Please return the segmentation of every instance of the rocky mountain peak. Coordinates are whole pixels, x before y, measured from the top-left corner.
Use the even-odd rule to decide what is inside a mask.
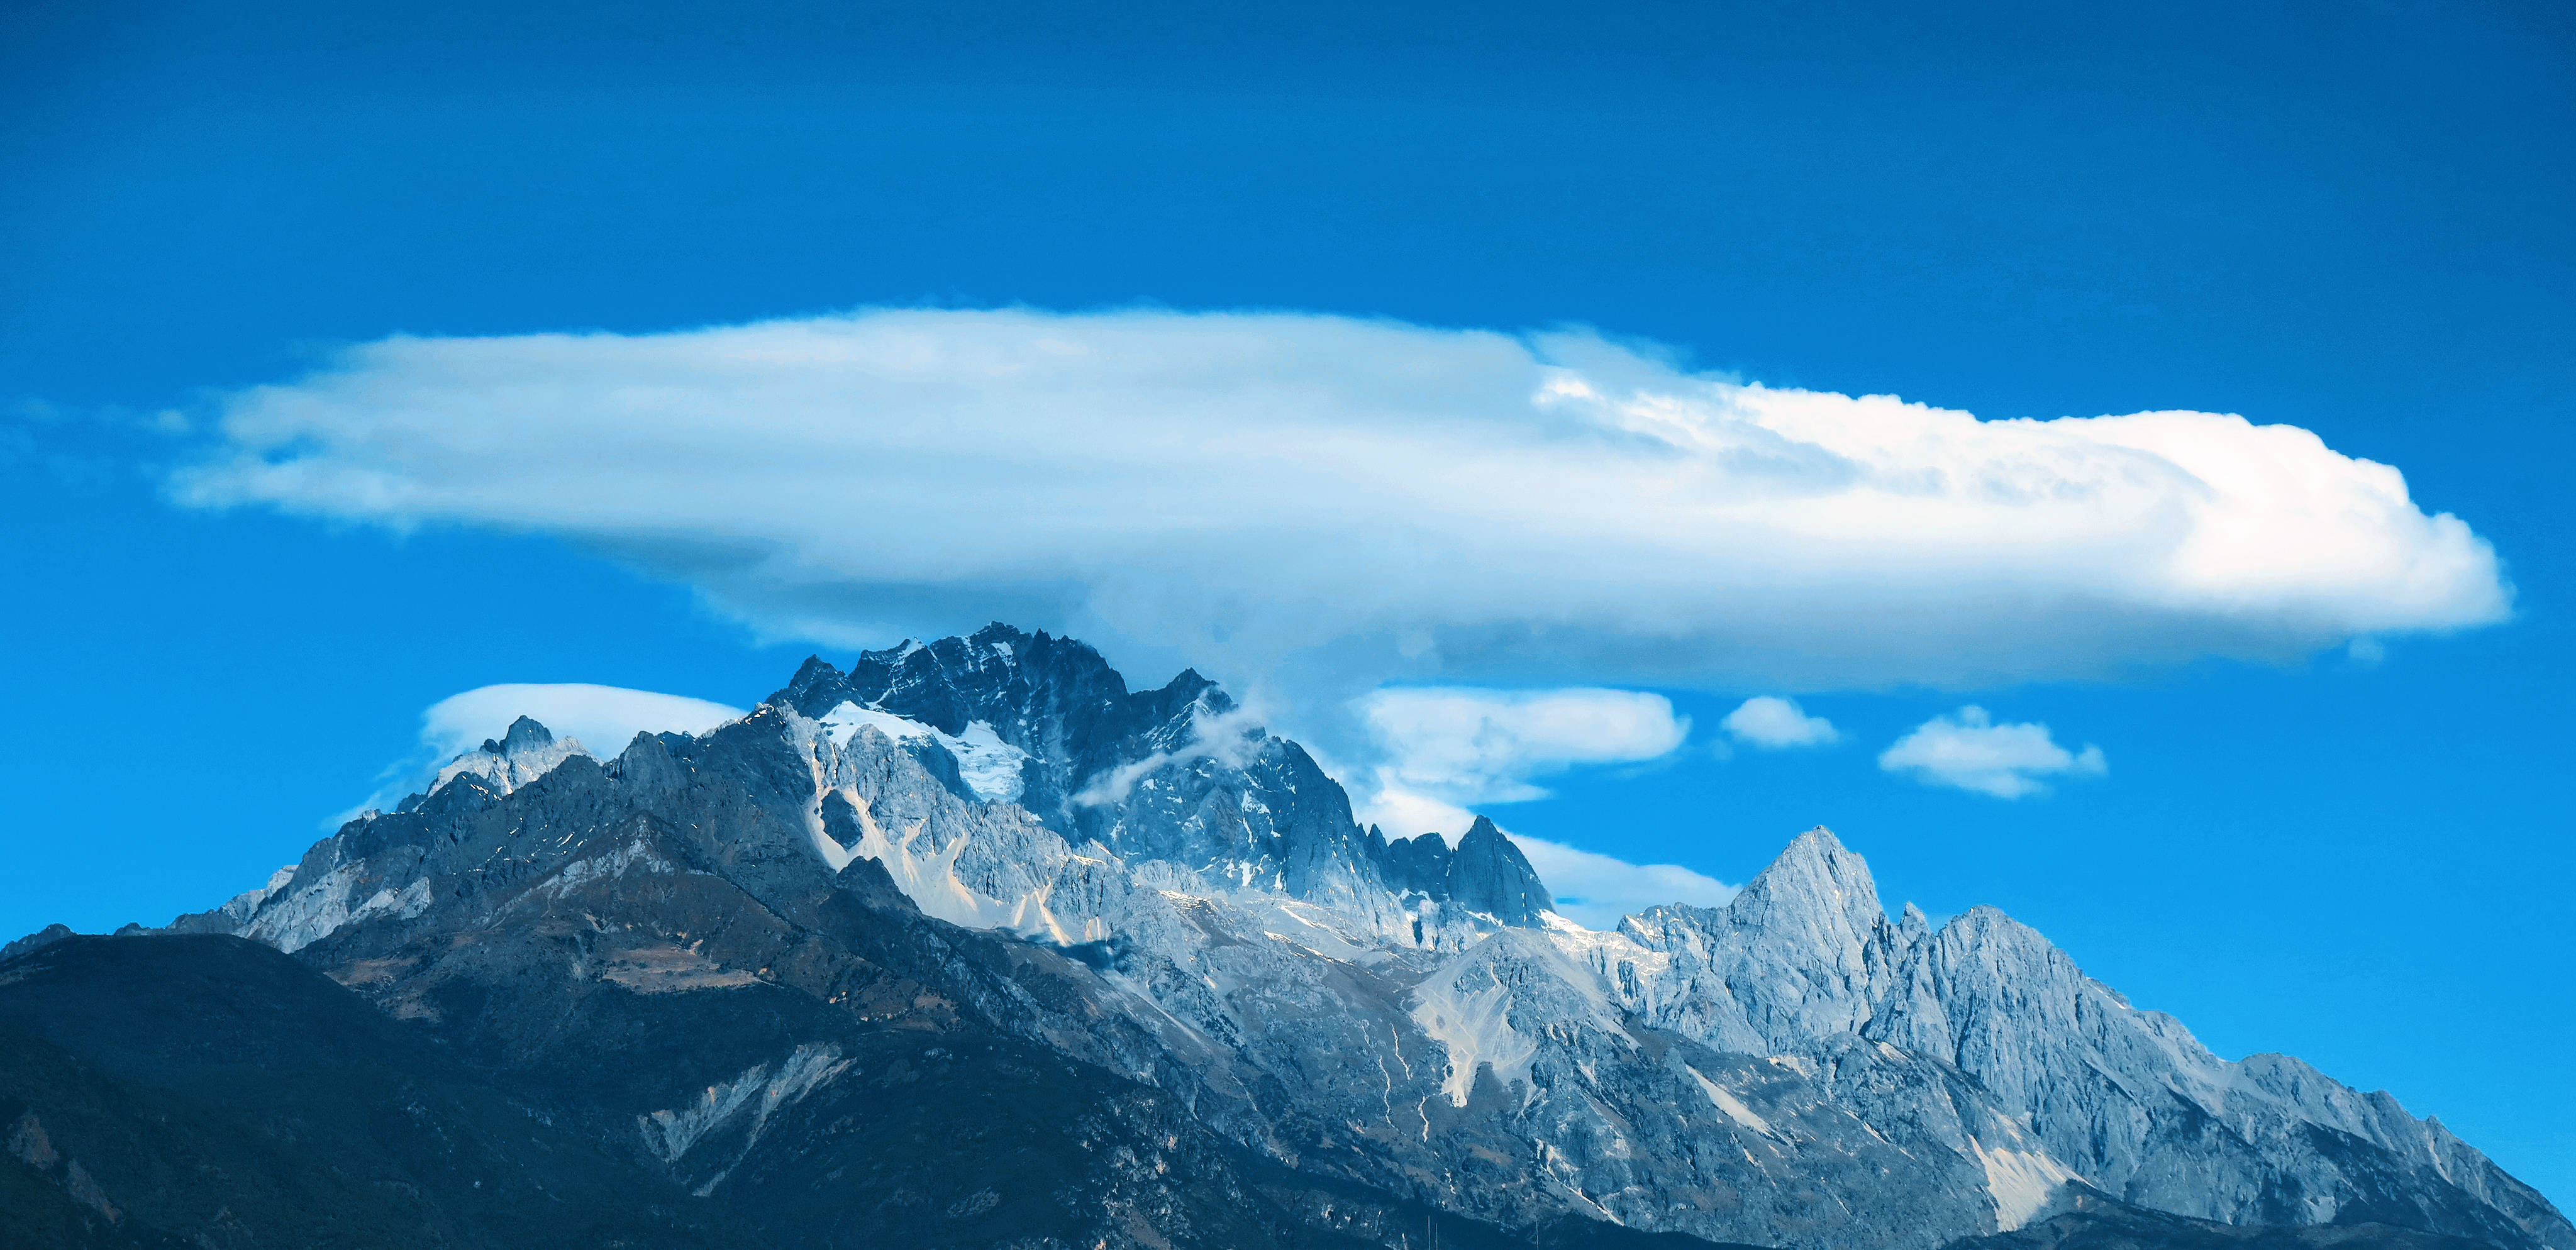
[[[0,947],[0,964],[18,956],[78,935],[66,925],[54,923],[37,932],[11,941]]]
[[[1554,899],[1518,847],[1487,817],[1478,816],[1453,848],[1441,834],[1430,833],[1386,843],[1378,858],[1388,885],[1399,893],[1420,896],[1451,912],[1488,917],[1510,927],[1537,927],[1554,907]],[[1376,846],[1381,836],[1372,825],[1366,845]]]
[[[509,756],[534,752],[554,744],[555,736],[541,723],[526,715],[521,715],[510,724],[501,739],[486,739],[480,749],[485,753],[498,756]]]
[[[426,791],[405,798],[401,810],[407,811],[431,801],[453,782],[469,778],[494,795],[505,794],[548,773],[571,758],[589,756],[586,748],[575,738],[557,738],[547,727],[525,714],[516,718],[499,739],[486,739],[477,749],[461,754],[441,767]]]
[[[1823,946],[1839,948],[1863,943],[1886,923],[1886,914],[1864,858],[1848,850],[1830,830],[1819,826],[1800,835],[1724,909],[1741,922],[1772,931],[1795,930]]]
[[[1919,906],[1909,901],[1903,907],[1898,926],[1905,945],[1912,946],[1929,937],[1932,931],[1928,917]]]
[[[809,654],[791,678],[788,685],[772,698],[785,696],[792,701],[798,694],[819,684],[842,681],[846,677],[840,670],[817,654]]]
[[[1187,670],[1158,690],[1131,691],[1124,677],[1087,643],[995,623],[968,635],[862,652],[845,672],[818,657],[810,658],[787,685],[766,701],[820,721],[846,703],[855,712],[882,713],[934,733],[954,754],[966,742],[985,742],[1010,754],[992,765],[1013,772],[1007,783],[986,789],[1005,792],[1067,837],[1096,837],[1096,801],[1080,801],[1102,777],[1192,745],[1202,716],[1232,711],[1233,703],[1205,677]]]
[[[1538,924],[1543,913],[1553,910],[1555,901],[1521,851],[1487,817],[1478,816],[1467,833],[1462,836],[1449,865],[1452,895],[1462,906],[1494,916],[1506,925],[1525,926]]]

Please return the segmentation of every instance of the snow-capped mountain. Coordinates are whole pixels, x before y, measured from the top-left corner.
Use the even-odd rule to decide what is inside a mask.
[[[1223,692],[1193,672],[1138,692],[1082,643],[993,626],[974,635],[862,654],[845,672],[816,658],[750,716],[701,735],[640,735],[606,761],[522,718],[395,811],[354,820],[265,885],[170,930],[240,935],[291,953],[607,1148],[750,1220],[773,1245],[855,1245],[898,1225],[916,1245],[1419,1245],[1419,1218],[1462,1220],[1453,1239],[1539,1228],[1562,1244],[1651,1233],[1771,1247],[1933,1247],[2109,1217],[2278,1226],[2420,1238],[2369,1243],[2576,1250],[2576,1228],[2446,1129],[2281,1056],[2221,1061],[2167,1015],[2138,1010],[2028,928],[1983,907],[1935,928],[1911,905],[1891,919],[1863,860],[1822,828],[1801,835],[1725,908],[1659,907],[1597,932],[1564,919],[1520,852],[1492,824],[1393,843],[1354,820],[1346,793],[1298,745],[1248,725]],[[852,1134],[936,1052],[963,1134],[1011,1113],[988,1100],[1049,1063],[1075,1074],[1052,1093],[1087,1164],[1024,1193],[997,1155],[991,1183],[928,1215],[854,1179],[926,1145]],[[1008,1214],[1052,1242],[977,1233]],[[1001,1067],[953,1076],[969,1051]]]
[[[972,636],[861,654],[846,674],[814,658],[769,703],[834,727],[835,746],[845,747],[862,721],[889,733],[962,800],[1014,802],[1071,843],[1097,846],[1124,862],[1195,874],[1198,891],[1255,888],[1409,927],[1464,913],[1492,923],[1531,925],[1553,904],[1524,858],[1487,822],[1465,833],[1455,850],[1436,836],[1390,842],[1354,821],[1347,794],[1295,743],[1242,723],[1232,699],[1192,670],[1157,690],[1133,693],[1097,653],[1081,643],[994,624]]]

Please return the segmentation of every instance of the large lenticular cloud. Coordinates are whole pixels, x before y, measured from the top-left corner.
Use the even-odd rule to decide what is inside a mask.
[[[1776,389],[1697,374],[1588,334],[1460,332],[1317,315],[887,311],[660,334],[385,340],[351,348],[315,375],[229,397],[221,452],[178,477],[181,499],[403,526],[448,522],[557,534],[690,584],[766,631],[851,643],[1003,616],[1112,634],[1254,669],[1300,654],[1368,674],[1811,688],[2095,676],[2203,656],[2287,658],[2356,637],[2496,622],[2511,601],[2491,548],[2457,518],[2420,511],[2397,469],[2340,455],[2308,431],[2197,412],[1998,422],[1887,397]]]

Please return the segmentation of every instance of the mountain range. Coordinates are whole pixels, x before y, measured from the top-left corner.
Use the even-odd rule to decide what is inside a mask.
[[[1252,726],[1222,690],[1193,671],[1140,691],[1081,642],[1001,627],[859,655],[845,670],[815,658],[749,715],[701,734],[642,734],[605,757],[524,717],[452,762],[396,810],[353,819],[259,888],[159,929],[88,938],[56,927],[0,951],[0,1239],[13,1246],[379,1246],[1494,1247],[2446,1247],[2576,1250],[2576,1227],[2446,1128],[2281,1055],[2223,1061],[2168,1015],[2136,1008],[2028,927],[1982,906],[1937,926],[1910,904],[1890,915],[1863,859],[1822,828],[1801,834],[1725,907],[1659,906],[1599,932],[1568,921],[1514,842],[1484,818],[1451,837],[1385,838],[1301,746]]]

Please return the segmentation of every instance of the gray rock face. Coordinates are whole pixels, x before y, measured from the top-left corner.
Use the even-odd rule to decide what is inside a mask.
[[[1720,1241],[1788,1247],[1931,1247],[2053,1220],[2074,1192],[2229,1225],[2385,1224],[2524,1250],[2576,1250],[2576,1231],[2547,1203],[2441,1128],[2281,1057],[2220,1061],[2167,1016],[2137,1010],[2027,928],[1984,908],[1934,928],[1911,906],[1891,921],[1864,862],[1823,829],[1804,834],[1725,908],[1658,907],[1599,933],[1566,922],[1511,841],[1481,818],[1459,839],[1383,840],[1300,747],[1240,723],[1229,699],[1194,673],[1138,694],[1080,643],[994,627],[968,637],[865,654],[845,673],[816,659],[752,716],[702,735],[642,735],[606,764],[525,722],[448,768],[430,794],[345,827],[268,885],[175,926],[263,939],[499,1068],[596,1083],[594,1131],[703,1193],[763,1182],[828,1128],[795,1108],[832,1105],[856,1074],[846,1027],[986,1030],[1157,1091],[1197,1128],[1271,1166],[1514,1229],[1574,1218]],[[589,1049],[602,1029],[687,1037],[603,1077]],[[749,1030],[746,991],[778,1019],[838,1022]]]
[[[2306,1224],[2373,1221],[2478,1237],[2499,1244],[2565,1245],[2571,1238],[2564,1218],[2437,1125],[2407,1116],[2386,1094],[2363,1096],[2294,1061],[2264,1055],[2233,1065],[2209,1053],[2171,1016],[2141,1010],[2087,976],[2038,934],[1992,908],[1976,908],[1934,932],[1915,908],[1889,923],[1861,861],[1821,829],[1805,835],[1724,910],[1664,909],[1629,919],[1596,958],[1647,1020],[1714,1044],[1810,1055],[1840,1039],[1871,1043],[1888,1062],[1944,1067],[1974,1078],[1977,1104],[2003,1138],[1962,1117],[1968,1152],[1982,1163],[2003,1229],[2031,1218],[2060,1183],[2074,1178],[2141,1207],[2229,1223]]]
[[[1356,824],[1346,792],[1298,745],[1241,722],[1234,702],[1206,678],[1187,670],[1157,691],[1130,692],[1123,678],[1086,644],[995,624],[969,636],[863,653],[845,674],[817,656],[767,702],[820,723],[878,723],[942,781],[978,768],[957,755],[994,756],[984,737],[1011,753],[1012,780],[980,794],[947,787],[969,801],[1002,793],[1072,845],[1091,845],[1133,864],[1154,864],[1223,887],[1266,890],[1363,914],[1410,933],[1414,919],[1426,919],[1425,942],[1463,918],[1469,924],[1536,926],[1553,902],[1522,854],[1486,820],[1477,822],[1453,850],[1430,834],[1391,847],[1377,831]]]
[[[1442,905],[1493,918],[1506,926],[1539,927],[1555,903],[1524,857],[1488,818],[1477,817],[1454,851],[1439,836],[1429,834],[1388,844],[1388,877],[1402,889]]]

